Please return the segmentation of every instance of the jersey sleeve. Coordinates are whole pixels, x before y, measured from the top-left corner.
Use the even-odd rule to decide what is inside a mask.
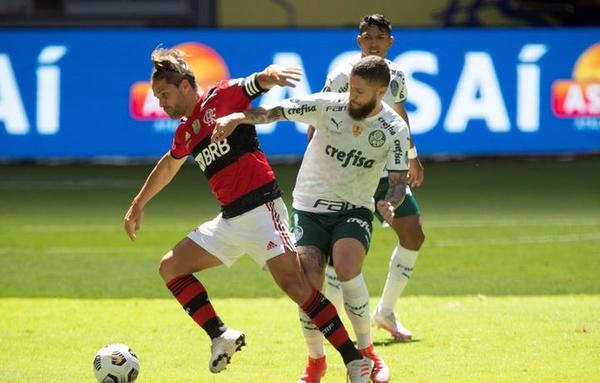
[[[324,86],[322,92],[328,92],[343,93],[348,91],[348,76],[344,72],[339,71],[333,72],[328,75]]]
[[[292,121],[306,123],[317,127],[323,115],[324,105],[328,102],[327,93],[316,93],[311,95],[300,98],[288,99],[284,100],[281,104],[285,118]]]
[[[400,119],[396,119],[394,124],[397,128],[396,134],[392,136],[392,144],[390,148],[386,169],[389,171],[404,171],[408,170],[408,160],[407,153],[410,147],[410,139],[407,125]]]
[[[179,159],[185,157],[190,154],[190,150],[186,147],[185,136],[185,127],[184,123],[180,123],[174,135],[173,140],[170,151],[172,157]]]
[[[406,101],[407,97],[407,93],[406,82],[404,74],[402,71],[399,71],[398,76],[392,79],[390,83],[390,89],[394,98],[394,103],[400,103]]]
[[[219,96],[227,99],[227,103],[231,110],[244,110],[248,108],[250,104],[250,101],[268,91],[260,86],[256,77],[256,73],[244,78],[220,81],[214,89]],[[208,98],[213,90],[210,90]]]
[[[267,92],[268,90],[261,87],[258,81],[257,77],[257,73],[253,73],[253,74],[245,78],[240,80],[240,84],[243,90],[247,97],[251,100]]]

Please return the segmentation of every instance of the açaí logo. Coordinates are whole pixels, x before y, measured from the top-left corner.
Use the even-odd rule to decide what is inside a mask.
[[[572,79],[562,79],[554,81],[552,87],[552,108],[553,112],[557,117],[570,119],[574,119],[578,128],[596,129],[600,129],[600,43],[596,43],[583,52],[578,59],[573,69]]]

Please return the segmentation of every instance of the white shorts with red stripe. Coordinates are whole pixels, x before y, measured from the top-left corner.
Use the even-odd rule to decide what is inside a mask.
[[[216,257],[228,267],[244,254],[249,254],[262,269],[268,260],[289,250],[296,251],[288,226],[288,212],[284,202],[281,198],[277,198],[243,214],[232,218],[226,219],[220,214],[212,220],[204,223],[192,231],[187,237]]]

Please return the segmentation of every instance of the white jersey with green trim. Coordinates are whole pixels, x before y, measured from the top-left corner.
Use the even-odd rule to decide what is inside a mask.
[[[396,63],[390,60],[384,59],[390,70],[390,83],[387,91],[383,99],[387,103],[391,106],[396,103],[404,102],[407,97],[407,91],[405,77],[404,73]],[[344,93],[349,91],[349,79],[352,68],[357,61],[362,57],[358,56],[344,65],[339,69],[328,74],[323,90],[323,92],[335,92]]]
[[[359,207],[364,207],[374,211],[373,195],[384,167],[391,171],[406,171],[408,167],[407,152],[409,148],[409,132],[405,121],[388,105],[382,102],[383,108],[379,113],[373,116],[359,121],[352,119],[348,113],[348,93],[317,93],[302,98],[285,100],[282,104],[283,112],[287,119],[306,123],[315,127],[315,133],[306,150],[293,193],[293,207],[299,210],[313,212],[337,212]]]
[[[407,97],[407,91],[405,77],[404,73],[396,63],[388,59],[384,59],[390,70],[390,83],[384,96],[383,101],[392,106],[396,103],[400,103],[406,101]],[[349,79],[352,68],[357,61],[362,57],[358,54],[355,58],[349,61],[340,68],[329,73],[322,92],[335,92],[344,93],[349,91]],[[381,178],[388,176],[388,172],[385,168],[380,175]],[[411,195],[410,187],[407,186],[407,193]]]

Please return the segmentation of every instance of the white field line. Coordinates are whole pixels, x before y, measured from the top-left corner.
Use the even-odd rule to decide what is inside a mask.
[[[519,220],[515,219],[483,220],[455,220],[439,221],[434,220],[423,222],[424,229],[431,228],[473,228],[496,227],[545,227],[568,226],[600,226],[600,219],[586,218],[588,219],[560,219],[555,219],[533,220],[527,219]],[[0,223],[0,230],[7,232],[47,233],[84,232],[113,232],[124,231],[121,222],[113,224],[93,224],[89,225],[79,224],[72,224],[58,225],[54,224],[44,225],[32,225],[28,224],[24,225],[13,224],[9,225]],[[143,230],[146,231],[169,231],[193,230],[193,227],[185,225],[146,225]]]
[[[141,184],[139,180],[136,181],[128,179],[97,179],[76,178],[72,179],[50,180],[29,179],[9,180],[0,180],[0,190],[61,190],[75,190],[98,189],[122,189],[139,188]]]
[[[101,224],[83,225],[72,224],[60,225],[26,225],[8,226],[4,227],[0,225],[0,230],[7,232],[42,233],[61,233],[114,232],[118,232],[122,231],[125,236],[124,228],[120,222],[117,224]],[[160,231],[162,232],[187,230],[190,231],[195,227],[179,225],[147,225],[141,229],[145,232],[154,231]]]
[[[600,232],[591,232],[593,233],[579,234],[551,235],[537,236],[520,236],[512,237],[490,238],[473,239],[443,240],[433,240],[428,243],[428,246],[433,247],[453,247],[474,246],[497,245],[510,245],[533,244],[561,243],[570,242],[593,241],[600,241]]]
[[[542,227],[565,226],[593,226],[600,225],[600,219],[596,218],[583,218],[585,219],[570,218],[566,219],[557,217],[550,217],[542,219],[507,219],[485,220],[427,220],[422,224],[426,227],[437,228],[467,228],[472,227],[476,228],[485,227],[521,227],[530,226]]]
[[[150,247],[136,247],[132,245],[132,247],[52,247],[42,248],[20,247],[0,247],[0,255],[13,254],[33,254],[56,255],[66,254],[97,255],[126,254],[134,254],[148,252],[156,253],[157,249]],[[169,250],[165,247],[164,252],[165,253]]]
[[[539,244],[590,241],[600,241],[600,232],[592,232],[594,233],[545,236],[526,236],[476,239],[470,240],[432,240],[427,243],[427,246],[436,248],[445,247],[481,246],[492,245],[506,245]],[[68,254],[87,254],[91,255],[118,254],[131,254],[149,252],[157,253],[157,247],[136,247],[132,245],[132,247],[50,247],[46,248],[12,247],[0,247],[0,255],[9,254],[30,254],[34,253],[47,255]],[[165,247],[164,252],[169,251]]]

